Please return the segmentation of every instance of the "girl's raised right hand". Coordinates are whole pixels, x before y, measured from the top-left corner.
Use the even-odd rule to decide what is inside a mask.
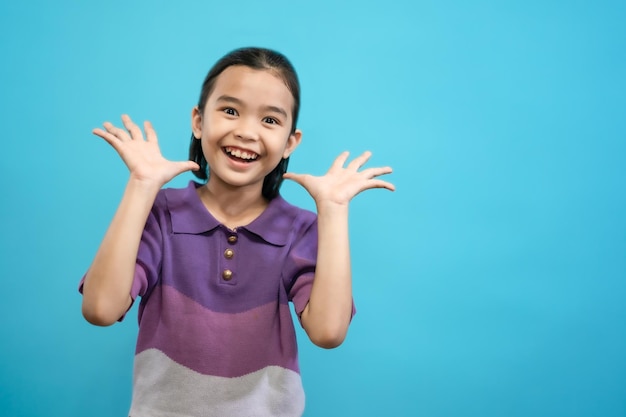
[[[158,143],[156,132],[149,121],[144,122],[145,140],[140,128],[132,121],[128,115],[122,115],[122,121],[126,130],[119,128],[108,122],[103,123],[104,130],[96,127],[92,132],[103,139],[113,147],[123,160],[130,172],[131,178],[144,182],[152,183],[159,188],[179,174],[191,170],[199,170],[199,165],[192,161],[169,161],[162,156]]]

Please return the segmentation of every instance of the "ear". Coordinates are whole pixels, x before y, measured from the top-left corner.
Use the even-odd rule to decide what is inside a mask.
[[[200,139],[201,138],[202,130],[202,116],[197,106],[196,106],[192,109],[191,116],[191,125],[193,134],[196,139]]]
[[[302,131],[298,129],[296,129],[289,137],[284,151],[283,156],[284,159],[288,158],[301,142],[302,136]]]

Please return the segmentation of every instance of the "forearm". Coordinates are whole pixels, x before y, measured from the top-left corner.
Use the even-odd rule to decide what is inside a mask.
[[[83,314],[89,322],[99,325],[109,325],[114,323],[126,312],[131,302],[130,294],[140,240],[149,213],[160,187],[155,184],[151,184],[131,179],[127,185],[120,204],[86,275],[83,287]]]
[[[351,273],[348,226],[348,205],[327,204],[318,206],[318,252],[315,276],[309,302],[302,316],[303,324],[307,333],[313,342],[320,346],[329,348],[338,346],[345,338],[352,314],[352,296]]]

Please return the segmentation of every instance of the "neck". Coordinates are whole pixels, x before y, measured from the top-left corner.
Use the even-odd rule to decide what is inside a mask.
[[[226,226],[232,229],[249,224],[264,211],[269,202],[262,196],[262,183],[247,187],[234,187],[219,183],[210,180],[203,186],[198,188],[198,194],[205,206],[216,219]]]

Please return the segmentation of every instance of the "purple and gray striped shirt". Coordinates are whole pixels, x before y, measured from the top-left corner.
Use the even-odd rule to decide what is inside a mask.
[[[190,182],[187,188],[160,190],[146,224],[140,245],[131,295],[133,299],[140,295],[139,328],[134,369],[133,398],[130,413],[131,417],[227,416],[300,416],[304,409],[304,395],[299,370],[295,330],[288,302],[292,301],[298,317],[308,303],[314,274],[317,251],[317,222],[315,213],[292,206],[279,196],[272,200],[264,212],[249,224],[232,230],[219,223],[207,210],[197,195],[198,183]]]

